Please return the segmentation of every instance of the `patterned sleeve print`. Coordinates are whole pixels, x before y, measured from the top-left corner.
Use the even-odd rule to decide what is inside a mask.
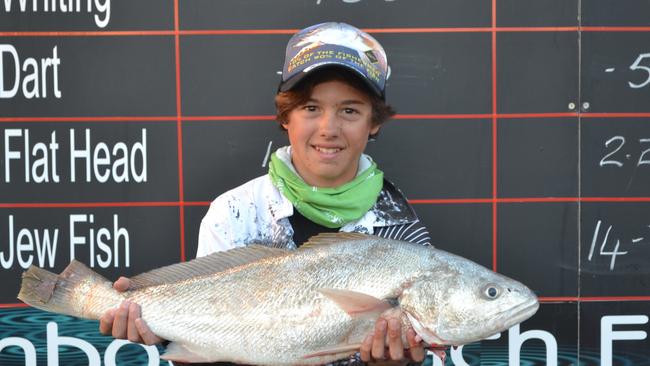
[[[374,234],[383,238],[406,241],[427,246],[431,246],[431,240],[430,235],[426,227],[418,220],[409,223],[376,228]]]

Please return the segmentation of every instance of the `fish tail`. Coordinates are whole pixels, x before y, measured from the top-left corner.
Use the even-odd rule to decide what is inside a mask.
[[[48,271],[32,265],[27,271],[23,272],[21,287],[18,298],[29,305],[42,310],[90,319],[99,319],[105,311],[118,305],[125,297],[112,288],[112,283],[80,262],[73,260],[62,273],[58,275]]]

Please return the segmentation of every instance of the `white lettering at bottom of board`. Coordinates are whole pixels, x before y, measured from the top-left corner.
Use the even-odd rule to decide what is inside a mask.
[[[637,326],[648,324],[648,315],[606,315],[601,317],[600,352],[600,366],[613,366],[614,349],[630,341],[647,340],[647,332]],[[48,322],[46,326],[46,351],[39,348],[39,352],[47,352],[47,365],[58,365],[59,351],[59,346],[65,346],[79,349],[84,355],[84,360],[89,366],[116,365],[116,354],[121,347],[131,342],[123,340],[114,340],[106,349],[103,356],[103,362],[98,349],[87,341],[80,338],[62,336],[58,335],[58,324],[54,322]],[[555,336],[546,330],[531,329],[521,333],[519,324],[508,329],[508,360],[510,365],[518,365],[525,361],[521,355],[521,349],[526,342],[530,341],[544,344],[545,349],[545,366],[558,366],[558,345]],[[24,366],[36,366],[37,352],[33,343],[25,338],[15,336],[6,338],[0,340],[0,352],[7,347],[20,347],[25,358]],[[463,356],[463,346],[451,348],[450,353],[452,364],[456,366],[469,366]],[[160,359],[157,347],[140,345],[146,351],[148,360],[147,365],[159,365]],[[442,366],[442,361],[433,355],[433,366]],[[615,330],[614,326],[625,326],[627,330]],[[497,334],[487,340],[499,339],[502,334]],[[537,354],[535,360],[539,361]]]
[[[55,322],[48,322],[46,326],[46,333],[47,365],[59,366],[59,348],[77,349],[82,352],[85,356],[84,362],[89,366],[117,366],[117,353],[125,345],[133,344],[141,346],[146,352],[148,359],[147,365],[152,366],[156,366],[160,365],[160,357],[156,346],[148,346],[123,340],[116,339],[112,341],[104,351],[103,360],[103,364],[100,356],[100,352],[89,342],[81,338],[64,336],[59,335],[58,324]],[[37,352],[34,344],[25,338],[19,337],[8,337],[0,340],[0,351],[8,347],[18,347],[22,349],[25,355],[24,366],[37,366]],[[172,362],[168,362],[169,366],[173,366]]]

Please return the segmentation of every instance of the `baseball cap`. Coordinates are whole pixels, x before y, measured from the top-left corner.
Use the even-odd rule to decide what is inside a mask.
[[[307,75],[313,71],[323,67],[340,66],[351,70],[358,74],[364,82],[366,82],[372,91],[383,99],[385,95],[385,83],[390,73],[385,51],[378,41],[368,34],[348,24],[337,22],[328,22],[311,26],[300,31],[292,36],[287,45],[285,59],[279,91],[288,91]]]

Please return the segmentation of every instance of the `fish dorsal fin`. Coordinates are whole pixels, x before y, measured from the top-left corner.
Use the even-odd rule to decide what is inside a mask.
[[[333,301],[344,311],[353,318],[358,317],[367,317],[365,316],[377,317],[385,311],[392,308],[393,306],[389,301],[377,298],[363,293],[348,290],[323,288],[318,290],[326,297]]]
[[[353,241],[368,240],[375,237],[370,235],[360,233],[352,232],[336,232],[332,233],[321,233],[314,236],[310,237],[308,241],[304,243],[300,246],[300,249],[307,248],[312,248],[320,246],[329,245],[340,242],[345,241]]]
[[[131,284],[128,290],[134,290],[146,287],[177,282],[191,278],[200,276],[209,275],[220,272],[266,258],[281,256],[289,252],[285,249],[273,248],[261,245],[254,244],[243,247],[236,248],[226,251],[213,253],[207,256],[197,258],[190,261],[175,264],[155,269],[138,275],[131,278]]]

